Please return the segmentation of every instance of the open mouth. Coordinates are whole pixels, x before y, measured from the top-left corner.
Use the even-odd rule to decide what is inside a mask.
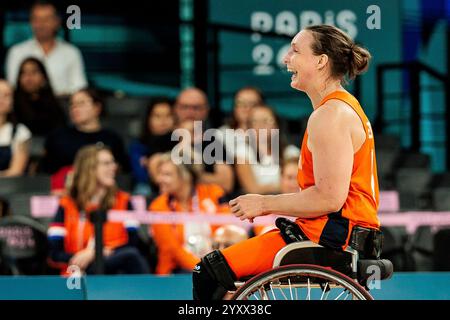
[[[292,77],[291,78],[292,80],[296,78],[298,74],[297,71],[293,70],[295,69],[287,68],[287,71],[290,73],[292,73]]]

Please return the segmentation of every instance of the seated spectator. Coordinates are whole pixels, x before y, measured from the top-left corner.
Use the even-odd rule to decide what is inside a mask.
[[[30,13],[30,22],[33,33],[33,38],[12,46],[7,53],[5,69],[7,74],[8,81],[12,85],[17,82],[19,67],[24,59],[31,56],[40,59],[44,64],[49,76],[51,86],[54,90],[55,94],[59,96],[71,94],[87,85],[86,78],[84,72],[84,66],[81,53],[76,47],[56,37],[61,24],[61,20],[54,5],[46,1],[36,1],[31,8]]]
[[[0,79],[0,177],[5,177],[18,176],[24,174],[29,160],[29,144],[32,136],[31,133],[26,126],[15,121],[13,111],[13,94],[11,86],[4,80]]]
[[[174,110],[176,118],[177,126],[187,120],[196,121],[202,121],[206,127],[209,127],[207,123],[210,108],[207,96],[201,89],[195,88],[187,88],[180,92],[176,100]]]
[[[280,192],[280,163],[285,158],[293,156],[298,156],[300,152],[298,148],[292,145],[286,146],[279,131],[279,121],[272,108],[266,105],[259,105],[254,107],[251,112],[249,121],[250,127],[253,131],[249,132],[249,142],[245,144],[239,144],[236,153],[236,168],[237,178],[242,188],[244,193],[249,193],[268,194]],[[278,146],[272,144],[273,142],[278,143]],[[272,155],[272,150],[277,153]]]
[[[217,185],[211,184],[203,184],[198,182],[198,165],[174,164],[169,154],[165,154],[160,157],[158,169],[159,174],[158,178],[161,194],[149,205],[149,211],[156,211],[165,214],[172,212],[191,212],[195,215],[207,213],[211,214],[228,212],[228,204],[224,200],[224,190]],[[156,269],[156,274],[168,274],[178,272],[190,272],[203,255],[211,251],[211,237],[215,227],[205,223],[189,223],[185,224],[155,224],[150,228],[158,249],[158,263]]]
[[[218,129],[223,136],[221,138],[228,154],[232,155],[234,158],[235,144],[243,140],[238,138],[245,134],[245,132],[249,127],[249,119],[252,108],[258,105],[264,104],[265,99],[261,91],[255,87],[248,86],[240,89],[234,95],[232,115],[230,120]],[[230,134],[230,130],[226,131],[228,129],[233,129],[233,134]]]
[[[114,210],[132,210],[130,195],[117,188],[115,178],[117,166],[110,149],[104,146],[96,145],[83,147],[78,153],[76,157],[68,194],[60,199],[59,206],[55,217],[49,228],[48,233],[51,261],[64,272],[67,266],[75,265],[88,274],[95,272],[94,257],[95,259],[94,227],[90,220],[92,213],[97,210],[101,211]],[[105,273],[110,274],[122,273],[137,274],[148,272],[148,265],[137,249],[138,241],[137,229],[138,225],[136,221],[128,221],[124,223],[108,222],[104,224],[103,236]]]
[[[209,128],[208,122],[209,108],[208,98],[202,90],[195,88],[189,88],[182,91],[178,96],[175,103],[175,109],[174,109],[177,122],[177,129],[188,122],[201,121],[202,129],[205,130]],[[212,183],[220,186],[228,193],[233,190],[234,182],[234,178],[233,167],[226,163],[227,157],[226,151],[222,142],[218,141],[221,145],[221,149],[223,149],[220,159],[215,158],[213,163],[203,163],[205,169],[200,177],[200,181],[204,183]],[[214,139],[211,141],[207,141],[200,143],[202,155],[208,145],[214,141]]]
[[[285,159],[282,164],[281,171],[281,181],[280,183],[281,193],[295,193],[300,191],[298,180],[297,181],[299,157],[291,157]]]
[[[25,125],[29,128],[33,135],[40,135],[44,136],[57,128],[65,125],[65,116],[62,109],[53,93],[45,67],[37,58],[27,58],[20,65],[16,88],[14,94],[14,108],[17,120]]]
[[[54,175],[52,182],[52,190],[63,188],[65,176],[72,166],[77,152],[84,146],[94,144],[100,142],[111,148],[115,158],[120,165],[122,170],[128,171],[129,167],[128,158],[125,152],[123,140],[114,132],[101,127],[100,116],[103,110],[103,104],[102,100],[96,91],[92,89],[82,89],[72,95],[70,104],[69,115],[72,126],[61,128],[49,134],[45,142],[45,155],[43,161],[43,170],[48,173]]]
[[[300,191],[299,185],[297,180],[298,168],[299,157],[291,157],[284,160],[281,167],[280,193],[295,193]],[[267,226],[260,225],[258,226],[254,226],[253,229],[254,234],[257,235],[264,233],[277,227],[275,225],[271,225]]]
[[[171,101],[165,98],[158,98],[153,100],[147,109],[146,115],[143,121],[142,132],[139,139],[132,142],[129,149],[132,172],[136,183],[135,194],[141,194],[147,196],[154,194],[158,194],[157,186],[154,179],[150,179],[147,170],[147,164],[153,163],[156,155],[170,151],[175,146],[177,142],[171,140],[172,132],[174,128],[174,116]]]
[[[241,227],[234,225],[227,225],[220,227],[214,232],[212,246],[212,250],[221,250],[226,248],[232,245],[245,240],[248,239],[248,235],[245,229]]]

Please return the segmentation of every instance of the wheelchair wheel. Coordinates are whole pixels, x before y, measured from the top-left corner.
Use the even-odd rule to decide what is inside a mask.
[[[372,296],[359,284],[347,276],[334,270],[320,266],[314,265],[302,265],[289,265],[278,267],[262,273],[254,277],[238,288],[232,298],[234,300],[373,300]]]

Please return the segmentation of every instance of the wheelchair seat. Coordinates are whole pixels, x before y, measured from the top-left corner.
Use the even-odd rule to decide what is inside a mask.
[[[311,241],[303,241],[291,243],[282,248],[277,254],[273,263],[273,268],[285,265],[298,264],[306,264],[317,265],[330,268],[350,277],[358,281],[360,284],[365,285],[369,277],[373,275],[379,276],[379,280],[389,279],[393,273],[393,266],[390,260],[382,259],[359,259],[359,255],[357,251],[350,247],[343,251],[336,250],[324,247]],[[380,272],[377,274],[374,272]]]

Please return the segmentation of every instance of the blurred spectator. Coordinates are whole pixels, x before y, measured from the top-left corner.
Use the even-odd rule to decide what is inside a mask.
[[[20,65],[24,59],[31,56],[42,60],[45,66],[49,76],[51,85],[56,95],[68,95],[82,88],[88,86],[84,72],[84,66],[81,53],[76,47],[56,37],[61,24],[61,20],[55,6],[49,2],[45,1],[37,1],[32,6],[30,12],[30,22],[33,33],[33,38],[12,46],[7,54],[5,69],[7,74],[7,78],[10,84],[16,84]]]
[[[25,172],[29,158],[29,142],[32,136],[31,133],[26,126],[15,121],[13,113],[13,94],[11,86],[7,82],[6,80],[0,79],[0,177],[6,177],[22,175]]]
[[[232,245],[245,240],[248,239],[248,235],[245,229],[235,225],[226,225],[221,227],[220,227],[214,232],[212,246],[212,250],[221,250],[226,248]]]
[[[286,159],[282,163],[281,169],[280,192],[283,193],[295,193],[300,191],[297,179],[299,157],[291,157]],[[265,226],[263,225],[253,226],[253,231],[255,235],[259,235],[277,227],[274,225],[269,225]]]
[[[94,233],[94,227],[90,220],[91,216],[95,211],[120,210],[132,210],[130,195],[117,188],[115,178],[117,166],[113,156],[109,148],[95,145],[83,147],[77,154],[68,195],[62,197],[55,217],[48,230],[48,235],[50,246],[50,257],[52,262],[64,272],[66,266],[76,265],[83,271],[87,273],[95,273],[94,260],[95,256]],[[124,223],[112,222],[105,222],[103,232],[105,273],[109,274],[122,273],[135,274],[148,272],[148,265],[137,249],[138,241],[137,229],[139,224],[135,221],[128,221]]]
[[[202,183],[210,183],[219,185],[228,193],[233,190],[234,180],[233,167],[226,163],[228,158],[226,151],[220,140],[216,141],[215,134],[211,141],[203,142],[203,132],[208,129],[208,125],[207,121],[209,112],[209,106],[206,95],[204,92],[196,88],[190,88],[182,91],[177,98],[174,109],[177,123],[176,125],[177,129],[186,129],[192,133],[189,140],[191,145],[185,140],[182,146],[195,148],[195,152],[200,154],[204,169],[199,178]],[[212,161],[204,161],[205,149],[213,143],[218,147],[212,152],[206,154],[212,156]],[[150,177],[156,176],[155,165],[149,165]],[[194,138],[194,126],[202,126],[196,130],[198,136]],[[160,154],[152,159],[154,164],[158,162]],[[215,152],[215,150],[220,150],[220,154]]]
[[[65,125],[65,116],[62,109],[53,93],[45,67],[38,59],[30,57],[25,59],[20,66],[19,71],[16,88],[14,94],[14,108],[17,120],[27,126],[34,135],[45,135],[57,128]]]
[[[188,88],[182,91],[181,91],[176,100],[174,109],[177,122],[179,124],[187,120],[198,121],[204,122],[205,127],[207,124],[208,116],[210,107],[208,101],[206,94],[201,90],[197,88]]]
[[[73,163],[76,154],[80,148],[86,145],[95,144],[100,142],[111,148],[114,156],[124,171],[129,171],[128,157],[125,151],[123,141],[115,132],[102,128],[100,119],[104,106],[101,98],[95,90],[91,89],[82,89],[72,95],[69,112],[70,120],[73,126],[61,128],[49,134],[45,142],[45,149],[46,153],[43,160],[43,168],[46,173],[54,174],[54,178],[52,182],[52,189],[59,189],[63,188],[64,180],[66,174],[70,169]]]
[[[249,123],[249,119],[252,108],[265,102],[262,92],[256,87],[247,86],[240,89],[236,92],[234,96],[232,116],[229,122],[219,128],[222,137],[221,138],[228,154],[232,155],[234,159],[235,144],[243,140],[242,136],[245,135],[245,131],[248,129]],[[233,131],[227,131],[227,129],[233,129]],[[233,132],[233,134],[229,133]]]
[[[280,182],[281,193],[295,193],[300,191],[299,184],[297,180],[298,170],[299,157],[291,157],[285,159],[282,164],[281,171],[281,184]]]
[[[280,190],[280,163],[283,159],[294,156],[298,156],[300,152],[298,148],[292,145],[286,146],[283,140],[283,135],[279,131],[280,127],[278,118],[272,109],[266,105],[260,105],[253,107],[249,119],[250,129],[255,129],[249,135],[249,142],[246,144],[238,144],[236,152],[236,169],[237,177],[244,193],[256,193],[263,194],[278,193]]]
[[[171,137],[175,121],[172,106],[172,102],[166,98],[158,98],[153,100],[147,109],[146,115],[144,119],[140,138],[132,142],[129,149],[132,171],[136,184],[134,193],[149,196],[158,192],[154,179],[150,179],[147,170],[147,165],[154,163],[155,155],[169,151],[175,146],[177,142],[171,140]]]
[[[202,184],[198,182],[199,165],[174,164],[169,153],[161,155],[158,170],[159,174],[158,179],[161,195],[150,204],[149,211],[156,211],[165,214],[172,212],[191,212],[195,215],[205,213],[213,214],[217,213],[228,212],[229,208],[224,198],[224,190],[217,185],[209,184]],[[167,274],[178,272],[191,271],[200,258],[211,250],[211,238],[214,227],[206,223],[188,223],[175,225],[165,224],[155,224],[150,228],[158,248],[158,264],[156,270],[156,274]]]

